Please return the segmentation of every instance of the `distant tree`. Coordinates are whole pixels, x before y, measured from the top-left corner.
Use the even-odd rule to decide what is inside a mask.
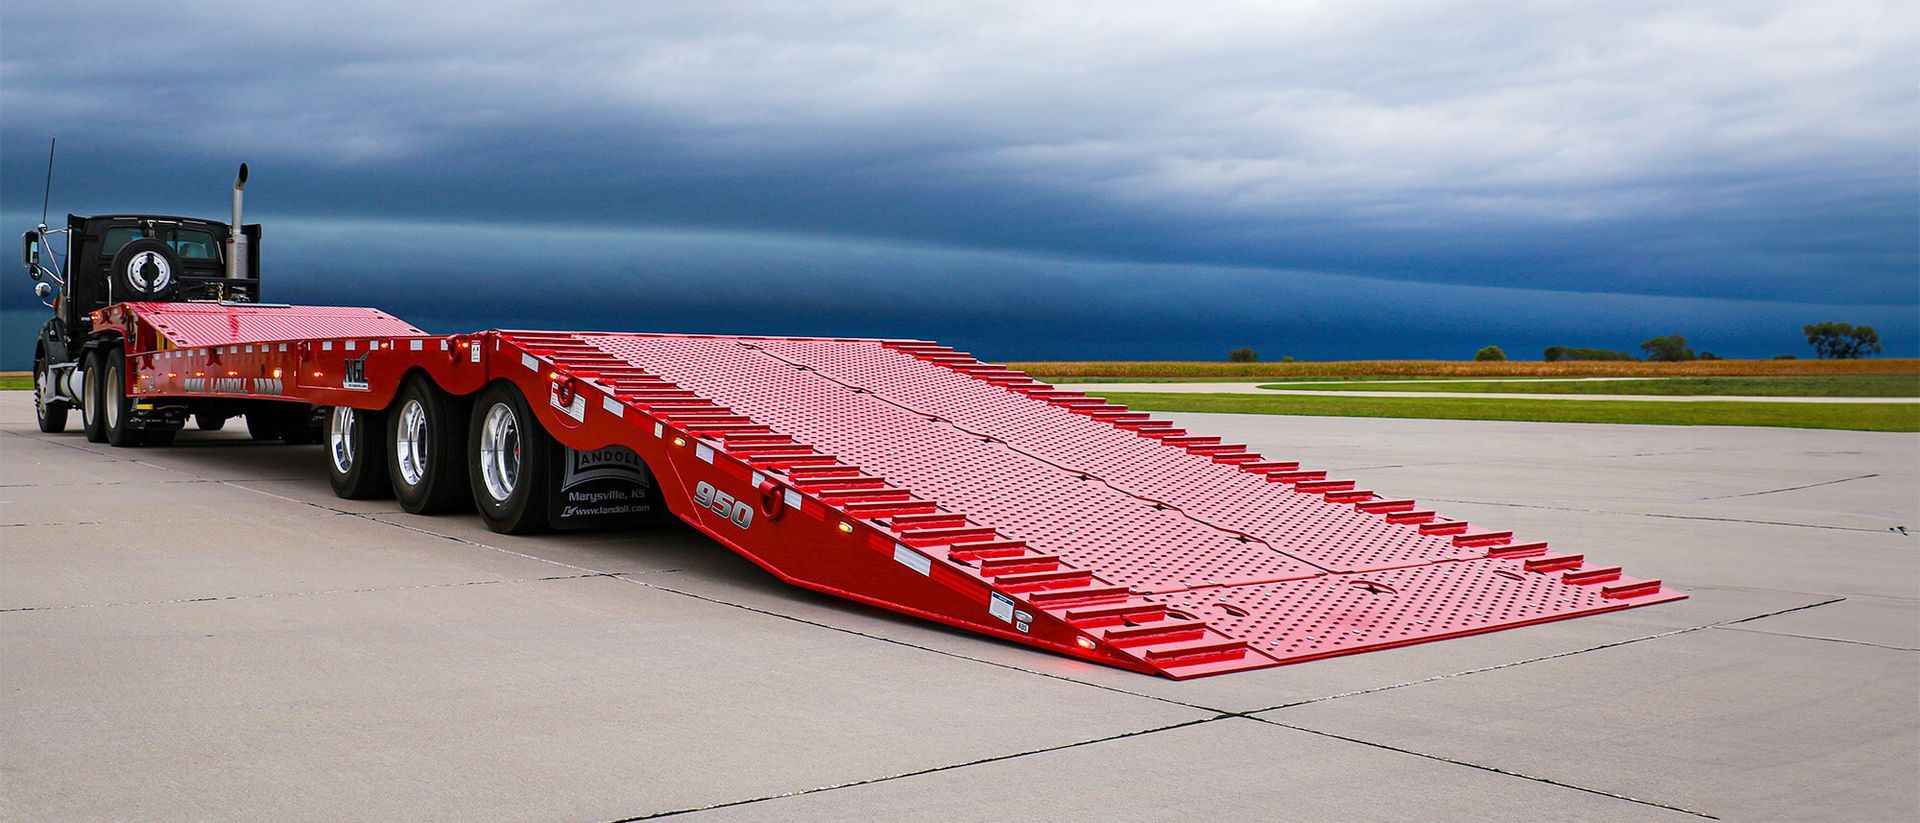
[[[1491,361],[1506,361],[1507,358],[1503,351],[1497,346],[1490,345],[1477,350],[1473,360],[1482,362]]]
[[[1699,356],[1699,359],[1704,361],[1709,360],[1721,360],[1722,358],[1709,351],[1702,351]]]
[[[1807,342],[1815,348],[1817,359],[1852,359],[1879,353],[1882,349],[1877,333],[1871,326],[1863,325],[1857,327],[1847,323],[1828,322],[1804,326]]]
[[[1282,357],[1280,362],[1287,363],[1291,363],[1296,362],[1296,358],[1290,355],[1286,355]]]
[[[1570,361],[1628,361],[1636,359],[1629,353],[1603,349],[1560,346],[1551,346],[1544,351],[1544,358],[1547,362]]]
[[[1798,356],[1790,354],[1780,354],[1774,356],[1772,359],[1777,361],[1782,360],[1796,360]]]
[[[1257,353],[1252,349],[1248,347],[1242,347],[1231,350],[1229,354],[1229,358],[1230,362],[1248,363],[1257,361]]]
[[[1698,359],[1693,350],[1686,345],[1686,337],[1675,334],[1650,339],[1640,344],[1639,348],[1645,351],[1649,360],[1670,362],[1689,361]]]

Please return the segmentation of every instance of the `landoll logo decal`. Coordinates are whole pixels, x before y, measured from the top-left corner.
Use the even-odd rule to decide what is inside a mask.
[[[582,484],[602,479],[617,479],[645,483],[650,476],[644,463],[637,453],[623,446],[611,446],[591,451],[568,450],[568,459],[564,467],[561,487],[563,491],[572,489]]]

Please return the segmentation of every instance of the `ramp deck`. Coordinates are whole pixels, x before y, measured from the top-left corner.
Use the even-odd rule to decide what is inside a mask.
[[[721,450],[818,498],[823,505],[878,530],[882,550],[909,549],[958,578],[978,581],[984,611],[999,597],[1012,601],[1014,615],[1046,615],[1087,634],[1101,652],[1172,677],[1185,677],[1295,662],[1674,600],[1686,595],[1500,532],[1453,520],[1340,480],[1069,391],[935,344],[890,341],[515,332],[504,337],[615,397],[645,410],[650,394],[629,392],[617,371],[631,368],[702,400],[738,419],[737,427],[702,431]],[[1025,632],[1037,621],[1004,620]]]
[[[221,394],[381,409],[405,374],[424,372],[457,394],[503,378],[521,386],[556,439],[576,449],[631,446],[649,463],[675,515],[791,583],[1115,666],[1182,678],[1291,663],[1671,601],[1686,595],[1586,559],[1437,513],[1279,457],[1266,456],[924,341],[513,331],[435,337],[375,310],[123,303],[105,315],[152,349],[128,352],[136,395]],[[271,381],[226,385],[188,382],[215,369],[226,375],[274,375]],[[722,500],[758,504],[759,517],[729,516]]]

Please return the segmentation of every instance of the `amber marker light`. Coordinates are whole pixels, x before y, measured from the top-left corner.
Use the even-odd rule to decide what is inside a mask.
[[[1076,637],[1076,644],[1081,648],[1085,650],[1091,651],[1096,648],[1096,642],[1090,638],[1084,636]]]
[[[837,528],[844,534],[852,534],[854,531],[854,526],[849,522],[843,521],[839,523]]]

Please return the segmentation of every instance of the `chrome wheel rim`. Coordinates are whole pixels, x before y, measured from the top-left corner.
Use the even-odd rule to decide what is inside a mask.
[[[353,468],[356,457],[354,438],[357,430],[358,420],[354,410],[348,407],[335,406],[330,415],[328,440],[329,452],[335,470],[342,475],[349,473]]]
[[[490,497],[497,502],[506,502],[513,493],[520,473],[521,455],[521,443],[516,414],[506,403],[497,403],[488,410],[482,425],[479,452],[482,479]]]
[[[404,404],[399,418],[395,448],[397,462],[403,481],[409,486],[419,486],[426,476],[426,454],[427,420],[423,404],[416,399],[410,399]]]
[[[47,395],[49,387],[45,368],[36,368],[34,375],[35,408],[37,417],[44,422],[48,399]]]

